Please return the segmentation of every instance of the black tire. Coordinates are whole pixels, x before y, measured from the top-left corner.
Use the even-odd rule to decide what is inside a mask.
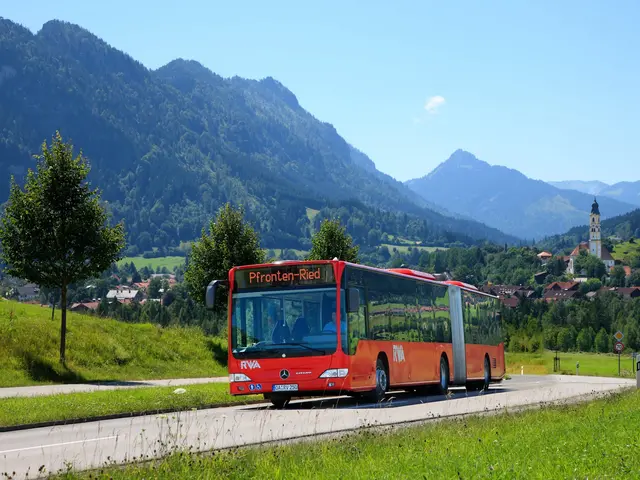
[[[489,358],[485,356],[484,365],[484,375],[482,388],[483,390],[487,390],[488,389],[491,382],[491,367],[490,363]]]
[[[368,392],[366,396],[367,400],[373,402],[377,403],[382,401],[389,386],[389,377],[387,369],[384,362],[379,356],[376,363],[376,388],[370,392]]]
[[[281,409],[285,408],[288,403],[290,402],[291,398],[291,397],[287,395],[277,394],[271,394],[270,398],[269,398],[273,406],[277,409]]]
[[[446,395],[449,390],[449,377],[450,375],[448,362],[445,356],[441,356],[440,363],[440,379],[438,384],[436,388],[437,393],[441,395]]]

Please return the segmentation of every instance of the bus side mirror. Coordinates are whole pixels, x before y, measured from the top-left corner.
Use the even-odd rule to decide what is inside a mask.
[[[346,304],[347,302],[346,309],[347,313],[355,313],[359,311],[360,305],[360,291],[356,288],[347,288]]]
[[[227,284],[227,282],[223,280],[214,280],[206,287],[205,298],[205,305],[208,310],[213,310],[215,304],[217,288],[220,286],[223,286]]]

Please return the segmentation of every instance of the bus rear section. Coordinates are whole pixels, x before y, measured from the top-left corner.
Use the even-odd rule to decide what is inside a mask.
[[[355,290],[360,294],[359,310],[347,313],[347,339],[345,352],[349,358],[351,390],[359,392],[369,392],[373,383],[377,387],[380,376],[385,380],[385,388],[446,393],[450,385],[486,388],[490,383],[501,381],[504,376],[504,345],[501,337],[497,298],[478,291],[475,287],[457,282],[439,282],[432,275],[407,269],[380,269],[347,263],[343,276],[343,288],[348,292]]]

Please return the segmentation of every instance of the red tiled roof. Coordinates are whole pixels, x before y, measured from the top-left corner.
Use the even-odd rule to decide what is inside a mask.
[[[96,310],[99,306],[99,302],[76,302],[78,303],[73,303],[70,308],[70,309],[74,309],[78,307],[83,306],[87,308],[92,310]]]
[[[589,251],[589,244],[586,242],[582,242],[577,246],[576,246],[572,252],[571,251],[570,257],[575,257],[579,255],[579,251],[581,250],[585,250]]]
[[[573,290],[577,285],[578,287],[579,283],[570,281],[568,282],[554,282],[548,285],[545,289],[547,291],[552,291],[550,290],[559,291],[568,291]],[[558,289],[554,288],[558,286]]]

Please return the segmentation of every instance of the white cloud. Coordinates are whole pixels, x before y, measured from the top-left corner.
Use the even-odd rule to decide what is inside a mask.
[[[425,104],[424,109],[430,114],[436,114],[438,110],[445,102],[445,98],[439,95],[437,95],[429,98]]]

